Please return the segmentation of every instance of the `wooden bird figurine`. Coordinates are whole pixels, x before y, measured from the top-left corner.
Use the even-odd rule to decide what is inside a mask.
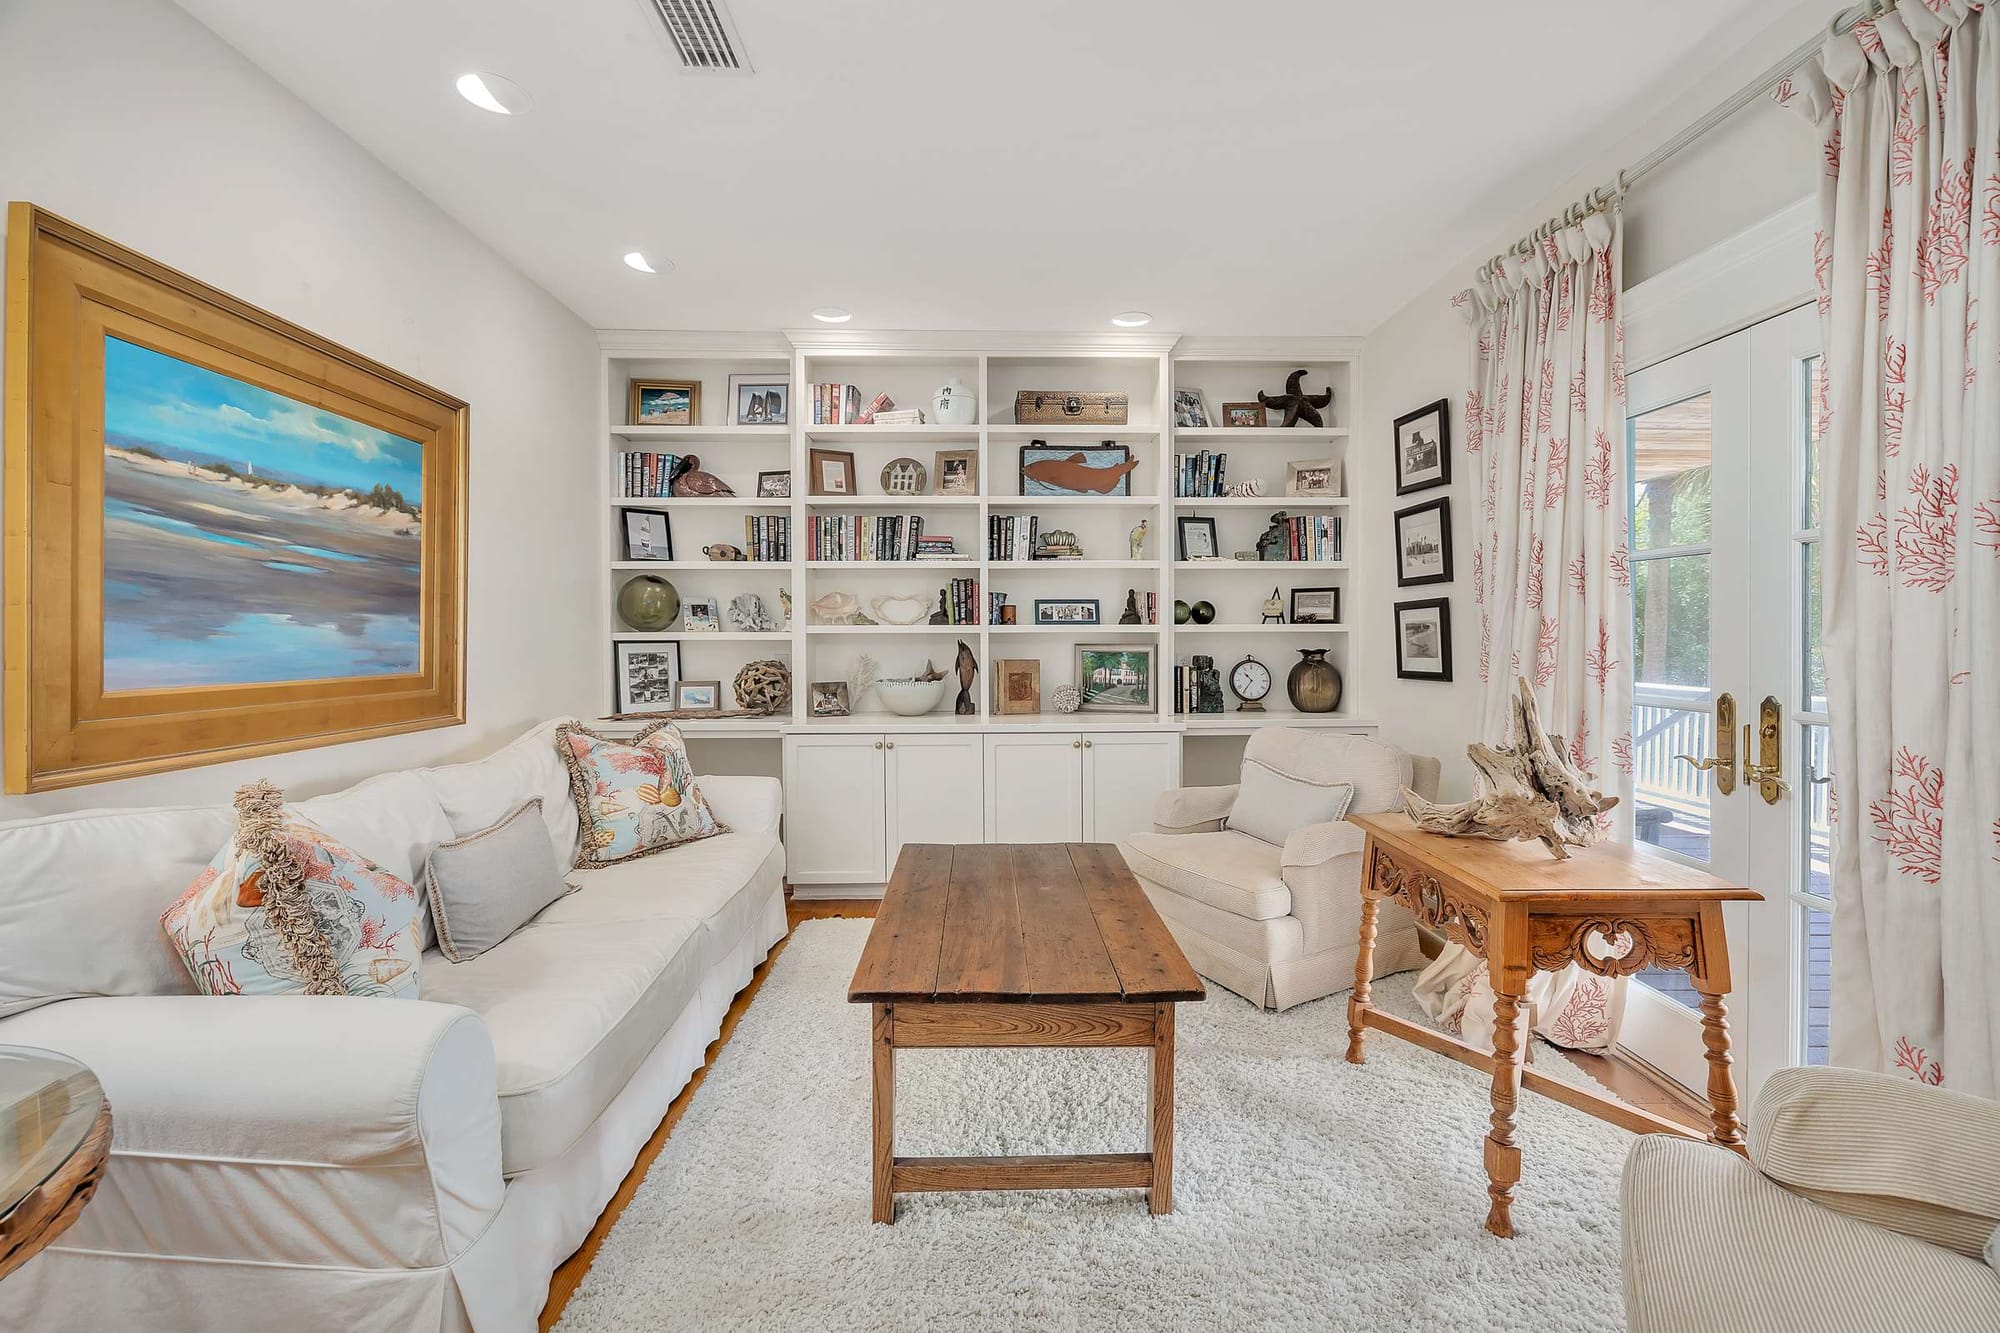
[[[697,455],[683,455],[678,461],[672,474],[669,489],[673,497],[727,497],[736,494],[731,487],[714,474],[699,470],[700,461]]]
[[[1257,395],[1258,403],[1268,409],[1282,409],[1285,414],[1280,426],[1291,427],[1305,424],[1315,428],[1324,427],[1324,421],[1318,409],[1330,406],[1333,400],[1333,392],[1331,388],[1317,394],[1305,394],[1302,389],[1302,382],[1308,371],[1303,368],[1290,373],[1287,379],[1286,392],[1279,395],[1268,395],[1260,390]]]
[[[961,687],[955,706],[955,714],[969,717],[977,711],[971,691],[978,665],[972,651],[962,639],[957,646],[956,671]]]

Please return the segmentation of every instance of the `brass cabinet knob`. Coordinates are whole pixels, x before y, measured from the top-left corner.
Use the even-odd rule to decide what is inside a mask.
[[[1072,748],[1076,748],[1078,749],[1082,748],[1083,743],[1081,739],[1074,739],[1072,742]]]
[[[1087,739],[1082,742],[1085,749],[1092,748],[1093,744],[1091,740]]]

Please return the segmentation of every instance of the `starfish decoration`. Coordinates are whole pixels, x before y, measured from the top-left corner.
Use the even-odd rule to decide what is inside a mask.
[[[1268,409],[1281,409],[1285,414],[1281,427],[1292,427],[1304,424],[1317,428],[1325,425],[1319,409],[1330,406],[1333,400],[1333,392],[1330,388],[1318,394],[1308,394],[1302,391],[1302,381],[1309,371],[1300,369],[1291,372],[1287,379],[1286,392],[1278,395],[1268,395],[1262,391],[1257,393],[1258,403]]]

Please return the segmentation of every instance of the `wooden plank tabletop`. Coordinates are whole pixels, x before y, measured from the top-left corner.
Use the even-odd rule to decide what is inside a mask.
[[[1449,868],[1454,876],[1495,899],[1542,899],[1557,901],[1584,897],[1644,893],[1693,900],[1761,900],[1763,895],[1644,848],[1608,842],[1571,850],[1568,860],[1556,860],[1540,842],[1451,837],[1420,830],[1406,813],[1351,815],[1347,819],[1389,847]]]
[[[1192,1001],[1204,998],[1203,985],[1113,846],[1098,844],[911,844],[902,849],[850,988],[851,1002],[935,1001],[1078,1003]]]

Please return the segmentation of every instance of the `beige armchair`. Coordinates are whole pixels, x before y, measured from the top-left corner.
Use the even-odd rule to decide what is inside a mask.
[[[1641,1136],[1628,1155],[1622,1185],[1624,1293],[1630,1333],[1721,1333],[1725,1330],[1922,1330],[1926,1333],[2000,1329],[2000,1275],[1983,1257],[2000,1222],[2000,1104],[1874,1073],[1829,1067],[1781,1070],[1766,1082],[1751,1112],[1748,1161],[1731,1151],[1668,1135]]]
[[[1129,866],[1198,973],[1265,1008],[1281,1010],[1353,986],[1356,955],[1363,832],[1342,821],[1304,823],[1279,833],[1261,819],[1257,834],[1235,827],[1241,784],[1167,791],[1157,800],[1152,831],[1128,835],[1119,846]],[[1345,783],[1354,786],[1349,814],[1402,810],[1402,787],[1435,797],[1439,763],[1363,737],[1272,726],[1256,731],[1246,744],[1244,763],[1261,792],[1274,777],[1302,790]],[[1378,976],[1423,965],[1415,919],[1402,907],[1384,902],[1379,919],[1374,971]]]

